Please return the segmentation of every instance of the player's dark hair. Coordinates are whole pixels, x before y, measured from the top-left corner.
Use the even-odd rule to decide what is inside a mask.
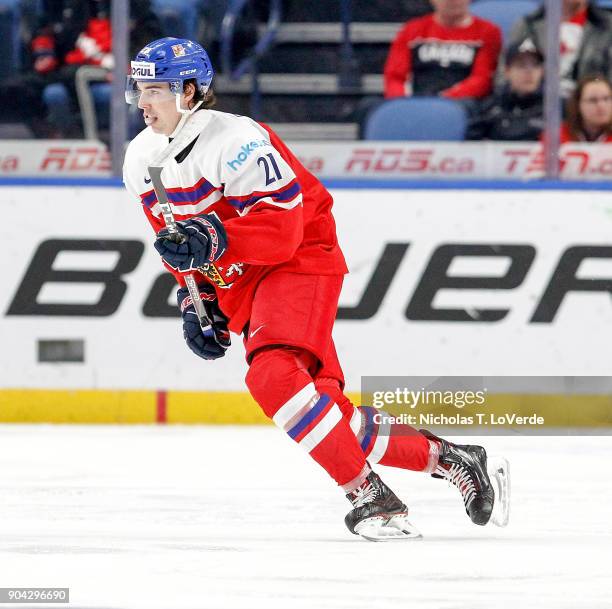
[[[216,103],[216,98],[213,90],[211,87],[203,96],[200,92],[197,87],[196,79],[188,79],[184,84],[193,84],[195,91],[194,96],[192,100],[195,104],[196,102],[203,101],[202,105],[197,110],[205,109],[209,109],[213,107]]]

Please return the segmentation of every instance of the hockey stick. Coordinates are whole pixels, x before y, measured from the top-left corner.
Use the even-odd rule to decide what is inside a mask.
[[[148,168],[148,172],[160,207],[163,219],[169,234],[169,239],[178,244],[182,243],[185,239],[178,229],[170,202],[161,177],[165,165],[188,145],[200,134],[203,122],[198,113],[185,118],[184,123],[178,134]],[[203,331],[210,330],[218,344],[220,343],[200,296],[200,292],[193,274],[189,273],[183,276],[198,319]]]

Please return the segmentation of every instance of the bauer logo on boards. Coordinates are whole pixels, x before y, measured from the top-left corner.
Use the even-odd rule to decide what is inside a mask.
[[[132,78],[139,79],[155,79],[155,65],[153,62],[135,61],[131,61],[131,74]]]

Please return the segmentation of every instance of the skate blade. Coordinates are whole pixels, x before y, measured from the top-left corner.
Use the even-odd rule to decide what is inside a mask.
[[[495,491],[495,500],[491,517],[490,522],[496,526],[501,527],[505,527],[509,524],[511,491],[509,462],[505,458],[496,456],[488,457],[487,470]]]
[[[422,539],[422,534],[409,522],[407,513],[402,513],[389,516],[382,515],[369,518],[364,520],[355,526],[355,532],[366,540],[375,542],[401,540],[411,540]]]

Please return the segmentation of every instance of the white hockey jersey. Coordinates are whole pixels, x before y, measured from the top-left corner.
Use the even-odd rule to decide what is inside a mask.
[[[238,333],[249,319],[251,300],[259,280],[274,268],[313,274],[344,274],[347,269],[337,242],[331,209],[332,199],[320,182],[308,172],[279,138],[268,128],[248,118],[211,110],[201,110],[190,119],[201,123],[201,134],[165,168],[161,176],[177,221],[197,215],[215,212],[222,222],[227,233],[228,248],[205,275],[198,273],[198,281],[208,281],[215,285],[221,308],[228,317],[230,329]],[[148,126],[129,144],[124,165],[124,180],[127,190],[141,206],[156,233],[165,225],[146,169],[168,144],[168,137],[154,133]],[[183,286],[181,273],[169,269]]]

